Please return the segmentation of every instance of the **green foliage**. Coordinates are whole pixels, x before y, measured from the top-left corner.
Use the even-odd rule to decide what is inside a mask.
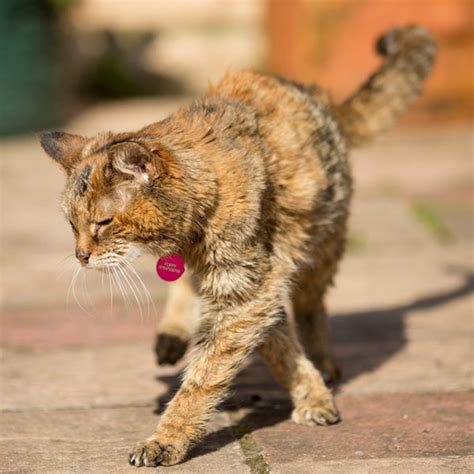
[[[416,201],[413,205],[412,209],[415,216],[419,223],[439,241],[445,243],[451,242],[454,238],[453,234],[444,222],[439,211],[432,205],[428,203],[420,201]]]
[[[347,248],[348,252],[353,253],[360,253],[366,250],[367,250],[367,241],[359,234],[355,232],[351,231],[348,235],[347,240]]]
[[[117,98],[137,95],[141,92],[138,84],[130,72],[117,55],[110,53],[100,58],[96,65],[89,75],[87,86],[88,90],[96,96],[110,98]]]
[[[72,7],[78,3],[78,0],[48,0],[48,4],[53,11],[58,14],[65,12]]]

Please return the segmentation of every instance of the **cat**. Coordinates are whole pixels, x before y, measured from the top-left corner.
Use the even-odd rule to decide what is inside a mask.
[[[129,264],[142,250],[160,256],[181,255],[188,268],[183,277],[172,284],[167,309],[158,333],[157,355],[160,363],[175,363],[183,354],[192,339],[194,347],[179,390],[167,407],[154,434],[133,448],[128,461],[135,466],[173,465],[184,460],[190,448],[203,437],[208,417],[225,396],[232,378],[255,348],[281,384],[286,387],[294,405],[292,420],[303,425],[331,425],[341,418],[325,379],[336,379],[339,372],[331,352],[324,301],[325,290],[331,284],[344,249],[352,186],[347,150],[365,142],[390,125],[420,93],[422,80],[429,74],[437,50],[431,33],[416,25],[391,30],[377,41],[377,51],[386,58],[381,66],[353,96],[337,106],[322,89],[250,70],[227,74],[219,84],[209,87],[208,95],[162,120],[133,133],[107,133],[91,138],[59,132],[45,132],[40,139],[42,147],[66,172],[67,180],[61,205],[76,238],[76,256],[84,267],[102,269]]]

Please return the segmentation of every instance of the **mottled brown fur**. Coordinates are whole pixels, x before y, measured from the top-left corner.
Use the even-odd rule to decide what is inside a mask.
[[[156,432],[133,449],[129,461],[135,465],[169,465],[183,461],[190,446],[202,438],[209,415],[225,395],[232,378],[255,347],[283,386],[287,388],[295,406],[292,417],[297,423],[326,425],[339,421],[338,410],[318,368],[329,378],[337,378],[338,371],[331,353],[323,298],[343,253],[352,182],[347,158],[348,147],[368,139],[391,124],[420,91],[422,79],[428,74],[436,50],[430,34],[417,26],[390,31],[377,44],[387,60],[365,85],[342,105],[334,105],[327,94],[315,86],[306,86],[283,79],[250,71],[229,74],[204,97],[163,120],[134,133],[106,134],[91,139],[55,132],[42,135],[43,149],[65,168],[68,177],[62,207],[75,232],[77,257],[89,268],[115,268],[126,264],[142,249],[158,255],[182,254],[190,271],[173,286],[158,337],[157,352],[159,363],[175,363],[192,340],[193,352],[181,386],[162,417]]]

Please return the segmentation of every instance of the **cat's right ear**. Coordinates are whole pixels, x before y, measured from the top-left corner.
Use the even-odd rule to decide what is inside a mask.
[[[40,136],[40,142],[43,149],[49,156],[63,167],[65,171],[69,174],[83,146],[87,143],[88,139],[78,135],[74,135],[63,132],[55,131],[42,133]]]

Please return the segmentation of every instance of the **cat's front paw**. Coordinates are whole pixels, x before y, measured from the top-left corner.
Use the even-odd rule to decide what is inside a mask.
[[[153,436],[143,442],[137,443],[129,455],[129,463],[137,467],[144,466],[154,467],[160,465],[171,465],[176,464],[183,460],[187,451],[186,447],[160,441],[158,438]]]
[[[169,364],[173,365],[183,357],[188,347],[188,339],[183,335],[173,334],[165,332],[157,333],[155,347],[155,352],[157,357],[157,361],[159,365]]]
[[[292,413],[292,420],[296,423],[309,426],[318,425],[329,425],[337,423],[340,421],[340,414],[334,402],[333,396],[329,394],[328,396],[314,399],[315,400],[306,400],[295,407]]]

